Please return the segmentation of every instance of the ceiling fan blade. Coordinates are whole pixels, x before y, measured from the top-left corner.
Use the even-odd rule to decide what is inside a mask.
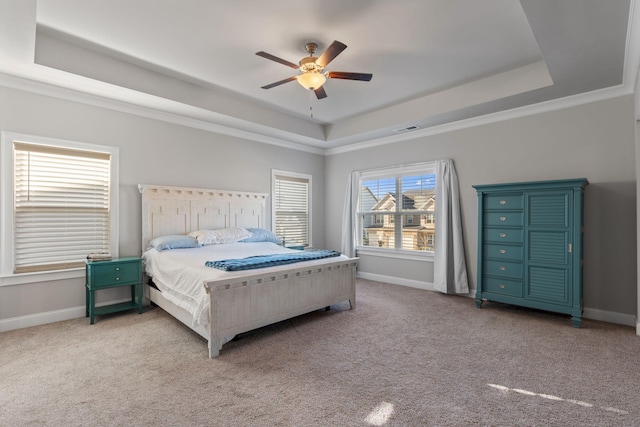
[[[317,89],[313,90],[316,95],[317,99],[322,99],[327,97],[327,95],[325,91],[323,86],[322,86]]]
[[[296,79],[295,75],[286,79],[269,84],[261,87],[263,89],[269,89],[291,81],[297,80]]]
[[[321,65],[319,66],[325,67],[343,51],[348,47],[344,44],[338,41],[334,41],[322,54],[316,61],[316,64]]]
[[[299,65],[293,63],[270,54],[263,51],[260,51],[255,54],[262,57],[279,63],[292,68],[297,69],[299,68]]]
[[[330,78],[345,79],[349,80],[370,81],[372,78],[372,74],[368,73],[363,73],[343,72],[333,71],[326,74]]]

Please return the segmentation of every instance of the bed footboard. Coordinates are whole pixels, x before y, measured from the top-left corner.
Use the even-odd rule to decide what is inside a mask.
[[[210,299],[209,309],[210,321],[209,354],[210,358],[217,357],[227,337],[232,336],[316,310],[344,301],[349,301],[351,308],[356,306],[356,289],[355,281],[357,257],[313,266],[293,268],[273,273],[257,273],[239,277],[205,282],[205,287]]]

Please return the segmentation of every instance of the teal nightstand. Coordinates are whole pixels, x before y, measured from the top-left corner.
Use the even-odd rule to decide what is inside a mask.
[[[94,324],[94,320],[95,316],[138,308],[138,313],[142,313],[142,259],[139,257],[124,257],[115,259],[108,261],[95,261],[97,262],[86,261],[86,317],[90,317],[90,324]],[[95,292],[98,290],[124,286],[131,286],[131,301],[99,307],[95,307]],[[137,289],[137,299],[136,296],[136,287]]]

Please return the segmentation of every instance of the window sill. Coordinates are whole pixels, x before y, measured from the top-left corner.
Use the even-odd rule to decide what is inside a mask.
[[[0,277],[0,286],[6,286],[28,284],[70,279],[83,278],[85,277],[85,271],[83,267],[78,268],[56,271],[38,272],[30,273],[14,274]]]
[[[394,258],[411,260],[422,261],[427,261],[434,262],[434,252],[423,252],[402,250],[398,249],[378,248],[360,247],[355,248],[358,256],[360,255],[375,256],[389,258]]]

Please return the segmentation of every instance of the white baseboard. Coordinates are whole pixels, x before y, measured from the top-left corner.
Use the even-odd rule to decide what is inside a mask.
[[[636,316],[634,315],[615,312],[591,308],[585,307],[583,310],[583,318],[617,324],[628,326],[636,326]]]
[[[40,313],[29,315],[5,319],[0,320],[0,332],[5,332],[18,329],[62,321],[83,317],[85,317],[86,311],[85,305],[71,308]],[[99,304],[98,306],[120,303],[130,301],[130,299],[120,299]]]
[[[0,320],[0,332],[3,332],[50,323],[85,317],[86,310],[85,306],[80,306],[67,309],[53,311],[5,319]],[[635,327],[637,335],[640,335],[640,319],[633,315],[585,307],[583,313],[583,317],[589,319],[628,326]],[[416,288],[430,291],[434,291],[432,283],[370,273],[358,272],[356,277],[364,279]],[[129,301],[128,298],[99,304],[104,305],[119,303]],[[473,297],[475,290],[463,296]]]
[[[628,326],[636,327],[636,333],[640,336],[640,319],[637,320],[634,315],[615,312],[585,307],[583,311],[583,318]],[[405,286],[434,291],[433,283],[412,280],[395,277],[363,272],[357,272],[357,277],[364,279]],[[459,295],[475,298],[475,288],[469,294]]]
[[[357,277],[362,279],[375,281],[399,285],[433,291],[433,283],[429,282],[425,282],[395,277],[363,272],[357,272]]]

